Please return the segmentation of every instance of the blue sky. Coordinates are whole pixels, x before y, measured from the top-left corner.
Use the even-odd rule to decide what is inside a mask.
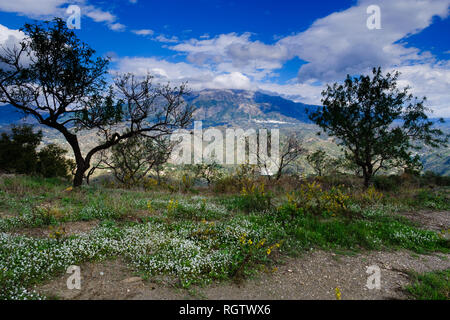
[[[98,53],[112,58],[111,72],[153,73],[159,81],[175,83],[185,81],[194,89],[216,88],[223,89],[232,88],[269,91],[304,103],[319,103],[321,91],[326,83],[343,80],[347,73],[354,75],[368,72],[372,66],[382,66],[386,71],[395,69],[402,72],[400,85],[410,85],[416,95],[429,97],[429,105],[437,116],[450,116],[450,25],[449,12],[450,0],[378,0],[342,1],[280,1],[169,0],[165,1],[123,0],[96,1],[92,0],[0,0],[0,45],[15,45],[23,36],[18,30],[25,22],[48,19],[57,15],[67,20],[66,8],[70,5],[78,5],[81,10],[81,29],[76,31],[80,38],[92,46]],[[366,11],[371,4],[380,7],[381,29],[369,30],[366,23],[371,14]]]

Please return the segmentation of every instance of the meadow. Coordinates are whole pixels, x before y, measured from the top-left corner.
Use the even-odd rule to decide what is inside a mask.
[[[90,262],[108,262],[118,258],[123,259],[136,276],[149,281],[163,281],[165,286],[189,290],[193,286],[202,286],[229,281],[241,281],[271,270],[275,272],[277,263],[287,257],[295,257],[313,249],[343,254],[358,252],[407,250],[413,254],[449,254],[450,244],[447,230],[438,230],[410,217],[412,213],[423,211],[450,211],[449,187],[424,179],[405,176],[395,178],[394,183],[390,177],[380,178],[377,185],[366,190],[358,186],[359,180],[349,176],[304,178],[284,177],[278,182],[264,178],[233,175],[222,178],[211,186],[197,185],[189,177],[158,183],[151,178],[143,187],[128,188],[100,179],[78,189],[73,189],[68,181],[62,179],[33,177],[21,175],[1,175],[0,181],[0,299],[50,299],[34,288],[39,284],[64,274],[69,266]],[[448,269],[441,280],[439,297],[448,297]],[[410,289],[410,297],[423,298],[417,291],[418,277]]]

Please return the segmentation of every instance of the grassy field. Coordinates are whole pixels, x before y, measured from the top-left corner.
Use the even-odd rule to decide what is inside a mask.
[[[420,210],[449,210],[449,187],[418,187],[383,193],[372,188],[366,191],[342,185],[329,186],[329,182],[322,179],[292,182],[289,187],[267,186],[264,180],[251,181],[237,191],[224,192],[204,187],[200,188],[190,187],[182,190],[166,185],[156,185],[145,189],[124,189],[99,183],[73,190],[67,181],[20,176],[0,176],[0,299],[33,299],[46,298],[31,289],[33,285],[63,274],[68,266],[90,261],[100,261],[121,257],[143,279],[156,279],[163,276],[174,286],[189,288],[193,285],[206,285],[212,282],[234,279],[243,279],[273,266],[274,262],[285,256],[295,256],[312,248],[342,252],[407,249],[417,253],[450,252],[450,243],[446,236],[448,230],[430,231],[398,214]],[[447,280],[433,292],[433,285],[441,275],[418,277],[408,290],[415,297],[448,298],[448,271],[443,273]]]

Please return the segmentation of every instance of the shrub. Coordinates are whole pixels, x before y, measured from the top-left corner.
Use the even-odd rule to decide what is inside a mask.
[[[23,174],[32,174],[36,172],[38,157],[36,150],[42,139],[42,130],[34,134],[32,127],[27,125],[17,127],[13,126],[11,135],[3,133],[0,139],[0,170],[8,172]]]
[[[396,191],[401,186],[402,182],[401,177],[396,175],[384,176],[380,175],[374,177],[373,180],[374,185],[377,190],[386,191]]]
[[[424,185],[431,185],[446,186],[450,186],[450,177],[448,176],[443,176],[435,173],[431,171],[426,171],[421,177],[421,184]]]
[[[329,190],[323,190],[320,184],[314,182],[303,184],[300,188],[297,199],[297,206],[305,209],[309,213],[316,215],[334,216],[334,215],[346,213],[349,197],[339,188],[333,187]]]
[[[70,174],[75,167],[74,161],[69,159],[65,158],[66,150],[54,144],[50,144],[42,149],[38,154],[39,159],[37,167],[37,173],[41,174],[42,176],[47,178],[56,177],[61,177],[68,178]]]
[[[265,192],[265,184],[260,184],[258,185],[254,184],[248,189],[245,187],[243,187],[240,195],[237,200],[238,207],[244,211],[248,213],[249,212],[259,212],[267,210],[271,208],[271,203],[272,195]]]
[[[237,186],[237,182],[235,178],[235,177],[228,175],[221,178],[220,178],[214,183],[213,187],[213,191],[217,193],[227,193],[236,191]]]

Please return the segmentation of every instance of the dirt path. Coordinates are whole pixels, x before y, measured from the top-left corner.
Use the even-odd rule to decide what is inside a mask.
[[[235,300],[260,299],[264,300],[281,299],[293,300],[304,299],[336,299],[335,288],[339,288],[342,299],[408,299],[407,295],[401,289],[410,282],[405,270],[413,270],[420,272],[446,269],[450,269],[450,254],[428,255],[417,255],[407,251],[365,253],[352,256],[337,255],[330,252],[314,251],[294,259],[290,259],[284,264],[278,266],[278,270],[273,273],[262,273],[257,278],[246,281],[239,285],[232,283],[218,284],[202,288],[194,288],[189,291],[172,288],[142,280],[131,272],[122,261],[118,260],[94,264],[88,263],[81,266],[82,280],[82,290],[67,290],[66,282],[68,275],[55,279],[37,288],[41,292],[51,297],[56,297],[60,299],[138,299],[153,300],[176,299],[212,299],[217,300],[226,299]],[[366,266],[377,265],[381,271],[381,290],[366,288],[367,279]]]

